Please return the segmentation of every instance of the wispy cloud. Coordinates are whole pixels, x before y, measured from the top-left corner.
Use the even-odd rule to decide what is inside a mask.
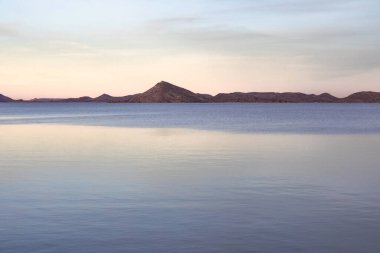
[[[358,0],[321,0],[317,1],[313,0],[260,0],[256,1],[244,0],[213,0],[216,2],[223,2],[231,5],[233,8],[221,8],[220,12],[252,12],[250,13],[258,12],[262,13],[287,14],[293,15],[294,14],[308,15],[312,13],[327,13],[336,12],[355,11],[366,10],[374,6],[378,6],[379,2],[376,0],[366,0],[362,1]]]
[[[222,0],[223,3],[231,4],[236,7],[228,9],[231,14],[230,18],[234,18],[234,22],[228,22],[217,19],[218,13],[212,12],[196,18],[180,17],[167,18],[163,20],[155,20],[148,23],[155,26],[148,26],[146,33],[155,39],[157,47],[169,45],[173,48],[177,47],[201,53],[210,53],[255,59],[259,58],[268,61],[272,61],[279,58],[291,61],[295,58],[301,60],[304,65],[321,77],[330,77],[351,75],[380,68],[380,51],[377,47],[380,43],[380,20],[369,16],[351,23],[350,18],[362,15],[376,7],[380,12],[380,6],[377,1],[337,0],[308,1],[302,0],[277,0],[255,1],[240,0],[236,1]],[[275,25],[282,24],[277,28],[264,29],[255,23],[263,15],[268,18],[263,12],[276,13]],[[236,22],[240,14],[251,13],[252,17],[243,17],[243,22]],[[320,13],[320,17],[309,20],[308,15],[312,13]],[[281,24],[282,17],[289,14],[296,15],[284,19],[289,23]],[[260,13],[259,17],[255,18],[254,13]],[[308,14],[300,18],[299,14]],[[273,21],[271,16],[267,23]]]
[[[0,0],[0,60],[3,67],[9,62],[15,63],[30,59],[42,60],[47,63],[58,62],[62,64],[94,65],[122,69],[127,65],[131,69],[139,69],[141,73],[136,75],[145,76],[146,68],[153,67],[155,74],[162,72],[170,74],[173,69],[180,69],[179,61],[196,71],[199,62],[205,66],[224,66],[214,72],[232,71],[228,74],[231,78],[237,76],[247,84],[253,79],[282,81],[283,77],[272,78],[283,66],[283,76],[296,76],[293,80],[307,83],[317,80],[333,80],[339,77],[351,77],[369,73],[380,76],[380,1],[376,0],[201,0],[184,1],[170,0],[151,1],[93,0],[91,6],[88,1],[54,1],[32,0],[25,2],[22,9],[19,0]],[[257,70],[254,75],[249,70],[263,65],[267,72]],[[210,77],[217,82],[224,82],[216,77]]]
[[[0,21],[0,37],[12,37],[17,36],[19,35],[19,31],[17,25],[9,23],[1,23]]]

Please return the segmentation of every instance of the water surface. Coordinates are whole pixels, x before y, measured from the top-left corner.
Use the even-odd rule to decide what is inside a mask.
[[[380,133],[380,104],[241,104],[237,103],[225,104],[126,104],[82,103],[2,103],[0,107],[0,124],[41,124],[46,123],[103,126],[154,128],[184,128],[244,132],[267,133],[321,133],[325,134],[360,133]]]
[[[380,107],[376,105],[142,105],[64,104],[13,104],[0,107],[0,252],[193,252],[380,252],[380,237]]]

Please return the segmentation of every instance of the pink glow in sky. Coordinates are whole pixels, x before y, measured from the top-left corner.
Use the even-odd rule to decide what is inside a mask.
[[[131,94],[144,91],[160,81],[165,80],[197,92],[214,94],[220,92],[243,91],[297,91],[309,93],[329,92],[337,96],[343,96],[358,91],[367,90],[380,91],[380,2],[376,0],[332,0],[328,1],[282,0],[236,0],[205,0],[184,1],[172,0],[151,1],[93,0],[57,0],[53,1],[41,0],[2,0],[0,4],[0,93],[16,98],[97,96],[105,92],[115,96]]]

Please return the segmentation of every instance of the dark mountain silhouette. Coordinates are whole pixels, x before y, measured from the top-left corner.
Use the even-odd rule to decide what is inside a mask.
[[[328,93],[323,93],[317,96],[320,101],[323,102],[336,102],[338,98]]]
[[[82,96],[84,97],[74,98],[63,99],[61,102],[92,102],[93,100],[94,99],[88,96]]]
[[[380,92],[362,91],[364,92],[359,92],[352,94],[345,98],[341,99],[341,102],[352,103],[380,103]]]
[[[53,98],[33,98],[33,99],[25,101],[23,102],[63,102],[61,101],[65,99]]]
[[[120,97],[114,97],[107,94],[103,94],[95,98],[87,96],[76,98],[65,98],[61,99],[49,98],[38,98],[27,101],[16,101],[4,96],[0,94],[0,102],[87,102],[110,103],[380,103],[380,92],[374,92],[368,91],[358,92],[344,98],[338,98],[328,93],[323,93],[319,95],[311,94],[307,94],[296,92],[286,92],[282,93],[272,92],[251,92],[245,93],[241,92],[225,93],[220,93],[215,96],[207,94],[199,94],[165,81],[161,81],[151,88],[144,92],[133,95],[129,95]]]
[[[13,102],[14,100],[8,97],[1,94],[0,95],[0,102]]]
[[[93,99],[92,102],[100,102],[98,103],[107,102],[119,103],[128,102],[133,96],[134,95],[130,95],[121,97],[114,97],[107,94],[102,94],[102,95]]]
[[[172,84],[164,81],[161,81],[155,85],[155,86],[143,93],[137,94],[132,97],[128,102],[135,103],[176,103],[180,102],[184,103],[197,102],[210,102],[211,96],[199,94],[194,93],[188,90]]]
[[[84,97],[74,98],[35,98],[31,100],[25,102],[92,102],[93,100],[94,99],[88,96],[82,96]]]
[[[113,97],[107,94],[103,94],[93,99],[94,102],[105,102],[112,101],[116,98],[114,97]]]
[[[327,93],[324,93],[320,95],[297,93],[285,92],[287,93],[263,92],[256,92],[246,93],[237,92],[233,93],[220,93],[214,97],[214,102],[229,102],[252,103],[298,103],[327,102],[337,102],[338,98],[335,97]]]

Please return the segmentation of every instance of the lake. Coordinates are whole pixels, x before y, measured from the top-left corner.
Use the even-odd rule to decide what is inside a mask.
[[[380,252],[380,105],[374,104],[148,104],[0,103],[0,253],[69,252],[73,253],[102,252],[340,252]]]

